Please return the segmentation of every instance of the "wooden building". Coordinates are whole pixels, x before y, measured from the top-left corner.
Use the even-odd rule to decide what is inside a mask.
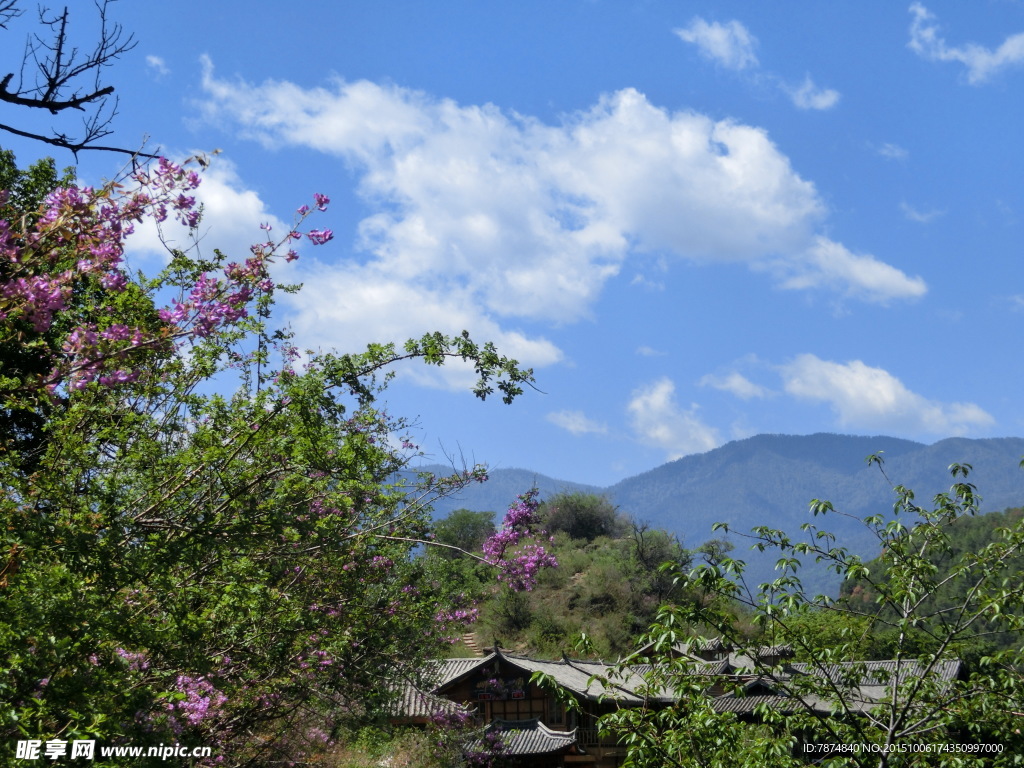
[[[643,706],[654,708],[670,706],[677,699],[671,690],[651,684],[656,666],[640,663],[621,667],[593,661],[536,659],[496,649],[482,657],[436,660],[426,686],[404,686],[394,722],[425,723],[435,714],[455,710],[472,713],[478,722],[501,731],[509,764],[545,768],[582,765],[598,768],[615,768],[623,763],[627,750],[613,739],[599,736],[597,718],[620,707]],[[850,712],[866,712],[880,702],[887,692],[919,677],[926,672],[913,660],[853,662],[818,667],[790,662],[791,652],[784,645],[755,650],[756,661],[713,640],[675,646],[670,656],[692,660],[691,673],[707,679],[707,689],[716,710],[752,719],[761,703],[782,711],[812,708],[826,715],[833,708],[830,701],[807,694],[816,679],[843,686]],[[962,674],[960,661],[939,662],[926,673],[940,683],[950,683]],[[530,682],[535,673],[542,673],[563,695],[555,696],[550,689]],[[575,699],[579,707],[567,707],[562,703],[566,695]]]

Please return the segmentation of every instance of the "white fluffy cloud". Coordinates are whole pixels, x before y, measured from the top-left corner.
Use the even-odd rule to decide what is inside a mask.
[[[924,224],[929,223],[933,220],[943,215],[945,211],[939,210],[930,210],[924,211],[915,208],[904,201],[900,203],[900,208],[907,219],[915,222]]]
[[[905,160],[909,155],[908,151],[904,148],[894,143],[885,143],[876,149],[879,155],[888,159],[895,160]]]
[[[988,426],[994,422],[993,418],[975,403],[944,403],[928,399],[911,391],[897,378],[882,368],[871,367],[859,360],[842,363],[823,360],[812,354],[803,354],[780,368],[786,392],[797,398],[827,402],[835,412],[841,426],[881,430],[891,433],[896,430],[919,434],[961,435],[973,428]]]
[[[663,356],[667,353],[646,345],[641,345],[635,351],[637,355],[648,357],[658,357]]]
[[[724,24],[716,22],[708,22],[702,18],[696,16],[687,27],[675,29],[674,33],[683,41],[696,45],[703,56],[729,69],[739,70],[759,65],[754,51],[757,44],[756,38],[738,21],[732,20]]]
[[[672,30],[684,42],[695,45],[702,56],[730,70],[756,70],[759,66],[759,62],[754,52],[758,44],[757,40],[741,22],[733,19],[725,23],[709,22],[700,17],[695,17],[687,27]],[[798,109],[828,110],[839,102],[840,94],[837,90],[817,87],[808,74],[800,84],[793,84],[775,75],[757,73],[756,80],[769,83],[786,94]]]
[[[588,434],[607,434],[607,425],[589,418],[582,411],[563,410],[550,413],[546,417],[548,421],[563,429],[575,435]]]
[[[171,73],[166,63],[164,59],[155,55],[147,55],[145,59],[147,67],[158,77],[163,77]]]
[[[783,85],[784,90],[789,94],[795,106],[801,109],[826,110],[830,109],[838,103],[840,98],[839,92],[833,89],[818,88],[808,74],[802,83],[796,86]]]
[[[563,354],[555,345],[543,338],[531,338],[518,331],[506,329],[480,311],[468,290],[450,284],[434,288],[406,281],[402,276],[374,266],[338,266],[304,258],[296,263],[295,279],[303,283],[302,292],[286,299],[291,310],[291,323],[301,344],[316,349],[357,348],[373,340],[402,340],[434,331],[455,335],[468,328],[477,341],[493,341],[502,353],[530,366],[549,365],[560,360]],[[458,373],[461,367],[453,362],[437,377],[433,369],[418,367],[413,375],[425,383],[452,382],[452,372]],[[455,383],[461,387],[474,378],[467,368]]]
[[[896,298],[919,298],[927,292],[927,285],[921,277],[912,277],[868,254],[855,254],[842,245],[819,235],[812,244],[799,258],[777,260],[771,266],[780,277],[782,286],[789,289],[810,289],[827,287],[860,299],[883,303]]]
[[[635,252],[646,251],[699,263],[742,262],[777,275],[784,286],[805,289],[828,287],[872,302],[921,295],[923,282],[869,256],[856,256],[836,242],[825,248],[816,233],[827,212],[813,184],[799,176],[762,129],[687,111],[669,113],[632,88],[604,96],[593,107],[551,125],[489,105],[464,106],[401,87],[335,80],[328,87],[305,89],[283,80],[257,84],[217,78],[208,59],[203,68],[204,114],[269,147],[302,146],[342,159],[359,177],[359,189],[372,211],[360,224],[356,244],[369,257],[339,265],[306,260],[298,276],[307,286],[296,306],[296,327],[324,346],[350,345],[356,340],[398,338],[436,326],[458,331],[465,327],[511,345],[506,350],[528,365],[543,365],[561,357],[551,342],[514,327],[523,322],[567,323],[586,318],[604,285]]]
[[[745,400],[765,398],[770,394],[769,390],[751,381],[738,372],[734,371],[723,376],[710,374],[703,376],[699,382],[700,386],[709,386],[713,388],[728,392],[741,399]]]
[[[950,46],[940,34],[934,14],[930,13],[920,2],[914,2],[909,9],[913,17],[910,29],[910,40],[907,46],[924,59],[933,61],[960,62],[967,68],[967,78],[969,83],[976,85],[983,83],[1003,69],[1024,63],[1024,32],[1010,35],[994,50],[975,43],[969,43],[959,46]]]
[[[689,454],[705,452],[721,445],[722,441],[717,430],[702,422],[698,415],[698,407],[693,404],[689,410],[680,407],[675,399],[675,385],[669,378],[663,377],[635,391],[626,407],[634,433],[641,442],[665,450],[668,460],[673,460]]]

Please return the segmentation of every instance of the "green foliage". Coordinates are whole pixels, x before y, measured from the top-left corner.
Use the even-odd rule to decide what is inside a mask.
[[[574,638],[585,632],[592,640],[591,656],[614,657],[632,650],[635,637],[647,628],[664,602],[682,595],[670,574],[659,567],[667,561],[679,568],[689,563],[692,555],[670,534],[633,521],[616,512],[617,524],[624,532],[620,537],[572,538],[564,531],[554,534],[551,549],[560,565],[544,572],[532,592],[515,594],[502,587],[481,604],[481,619],[473,628],[483,645],[498,640],[502,645],[544,657],[558,656],[569,651]]]
[[[616,507],[604,496],[578,492],[558,494],[543,502],[538,512],[547,530],[551,533],[565,532],[570,538],[591,541],[602,536],[615,538],[621,535],[626,527],[625,520],[621,518]]]
[[[413,556],[430,527],[429,502],[481,476],[482,468],[403,485],[394,481],[413,454],[398,448],[407,426],[376,406],[393,364],[413,357],[436,365],[452,358],[468,361],[480,378],[474,390],[481,398],[498,391],[509,401],[532,379],[528,371],[468,337],[429,334],[400,348],[381,344],[350,354],[309,354],[298,371],[286,335],[268,328],[273,289],[259,289],[249,314],[204,334],[173,333],[157,313],[156,296],[188,296],[200,275],[230,268],[222,254],[205,261],[178,251],[162,275],[115,290],[94,279],[76,282],[72,299],[40,336],[5,326],[3,337],[4,410],[0,479],[0,762],[11,762],[17,739],[96,739],[100,745],[174,743],[212,745],[228,767],[298,760],[318,750],[347,722],[374,718],[388,702],[382,678],[407,665],[412,675],[462,628],[452,613],[464,607],[475,574],[452,580],[445,563]],[[101,330],[116,319],[156,340],[130,350],[133,377],[111,383],[98,379],[48,388],[24,371],[10,372],[11,348],[58,358],[71,328],[86,322]],[[18,205],[56,181],[51,169],[27,173]],[[35,270],[76,268],[75,237],[69,236],[61,258],[23,266]],[[16,421],[26,413],[38,420],[26,431]]]
[[[974,516],[961,516],[950,525],[947,539],[939,546],[930,547],[924,555],[928,564],[941,579],[933,593],[921,602],[920,612],[935,617],[935,621],[942,622],[943,610],[974,601],[971,594],[975,584],[969,571],[961,568],[963,561],[1005,540],[1006,532],[1020,526],[1024,515],[1024,509],[1013,508],[1003,511]],[[974,665],[989,653],[1014,647],[1021,639],[1018,633],[1001,631],[999,623],[980,618],[975,636],[957,640],[956,647],[959,655]],[[870,615],[882,612],[883,618],[891,618],[892,612],[886,610],[869,578],[857,578],[844,581],[840,595],[849,606]],[[873,658],[888,657],[898,636],[898,630],[876,623]],[[1024,576],[1024,553],[1010,553],[1001,567],[1005,578],[1012,582],[1020,582]],[[918,627],[908,633],[908,640],[912,639],[921,653],[934,648],[935,627]],[[877,575],[882,582],[886,582],[887,562],[883,555],[865,564],[868,573]]]
[[[825,653],[843,649],[842,660],[865,660],[891,658],[890,646],[872,631],[872,619],[867,616],[812,607],[805,611],[793,613],[783,626],[779,626],[775,638],[776,642],[793,646],[796,661],[810,661]]]
[[[32,469],[40,452],[48,407],[42,402],[35,408],[10,408],[2,394],[34,379],[42,378],[50,369],[50,360],[38,347],[39,336],[45,336],[51,345],[58,335],[57,329],[41,335],[30,323],[17,323],[17,338],[0,338],[0,450],[16,456],[25,469]],[[25,170],[18,169],[13,151],[0,149],[0,191],[8,191],[7,203],[0,203],[0,221],[34,220],[38,217],[43,199],[56,187],[73,185],[74,177],[71,167],[59,174],[52,159],[41,159]],[[9,277],[13,267],[0,259],[0,282]]]
[[[478,553],[485,540],[496,531],[493,512],[477,512],[458,508],[434,524],[434,541],[447,546],[430,548],[430,554],[450,558],[458,557],[460,553],[446,547],[452,547],[465,552]]]
[[[504,764],[493,756],[470,750],[467,746],[479,741],[484,734],[484,729],[469,722],[433,722],[425,728],[393,728],[366,726],[357,730],[343,733],[328,754],[317,763],[325,768],[378,768],[383,765],[395,768],[489,768]]]
[[[39,207],[46,195],[58,186],[69,186],[75,183],[74,168],[68,167],[59,173],[52,158],[38,160],[26,169],[18,169],[14,152],[0,148],[0,190],[6,190],[9,196],[6,204],[0,207],[0,216],[5,220],[23,216],[33,217],[37,215]]]
[[[737,766],[756,768],[783,768],[807,764],[793,755],[792,739],[778,738],[778,734],[768,726],[751,726],[732,715],[715,712],[700,686],[680,687],[680,702],[667,708],[654,710],[634,707],[618,709],[601,718],[601,734],[614,737],[629,751],[624,765],[633,768],[682,768],[692,766],[704,768],[730,768]],[[673,678],[678,684],[680,675]]]
[[[878,541],[882,554],[873,568],[835,543],[834,536],[809,523],[798,540],[765,525],[748,536],[756,549],[777,552],[779,577],[754,589],[744,579],[744,563],[719,553],[689,572],[675,568],[675,577],[690,598],[663,609],[645,638],[650,651],[627,662],[655,662],[652,687],[676,691],[679,703],[664,709],[620,709],[601,719],[601,728],[628,741],[630,766],[790,765],[807,760],[802,744],[861,745],[860,749],[835,753],[823,763],[837,766],[1020,765],[1024,749],[1017,713],[1024,710],[1021,639],[1024,631],[1024,589],[1017,575],[1024,531],[1019,515],[1012,515],[992,538],[973,541],[971,550],[960,546],[959,535],[977,512],[978,492],[967,480],[969,465],[952,465],[953,485],[927,508],[916,505],[912,491],[897,485],[893,516],[870,516],[861,523]],[[745,658],[745,678],[759,678],[788,704],[760,705],[752,722],[716,708],[707,669],[673,651],[675,644],[689,637],[696,626],[723,640]],[[838,600],[806,593],[798,575],[802,559],[823,562],[848,581],[870,590],[874,604],[867,611],[863,601]],[[943,673],[965,648],[985,642],[990,633],[1014,638],[1007,650],[982,655],[955,680]],[[861,686],[870,667],[855,661],[883,651],[894,661],[877,673],[878,691],[868,700]],[[771,656],[759,656],[758,647],[783,642],[792,644],[804,666],[796,673]],[[1000,744],[1001,753],[914,751],[922,745],[969,745]],[[746,636],[735,619],[742,609],[760,630],[756,638]],[[810,508],[816,516],[839,514],[830,502],[813,501]]]

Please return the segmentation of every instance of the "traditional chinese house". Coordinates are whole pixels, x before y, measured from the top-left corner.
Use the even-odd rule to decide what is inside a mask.
[[[597,718],[619,706],[634,706],[653,702],[640,691],[648,686],[638,673],[629,673],[606,687],[591,677],[609,675],[610,666],[599,662],[564,659],[558,661],[540,660],[496,649],[483,657],[438,660],[434,686],[428,694],[408,690],[403,693],[402,716],[395,718],[396,722],[427,722],[431,716],[433,704],[440,699],[473,710],[479,721],[501,729],[509,763],[542,768],[577,765],[619,766],[626,751],[611,739],[601,739],[597,729]],[[551,691],[530,682],[532,675],[541,672],[566,695],[579,701],[581,712],[565,706]],[[671,698],[666,696],[654,700],[657,705],[670,704]]]
[[[541,660],[496,649],[482,657],[437,660],[426,687],[405,686],[395,723],[427,723],[434,715],[451,711],[471,712],[477,721],[501,732],[508,764],[544,768],[578,765],[611,768],[622,764],[627,750],[613,739],[599,736],[597,718],[620,707],[643,706],[651,708],[668,707],[676,701],[673,692],[650,684],[655,666],[640,663],[617,668],[601,662],[567,659]],[[925,672],[916,661],[884,661],[852,662],[821,667],[789,662],[791,650],[783,645],[756,649],[753,657],[734,653],[726,646],[715,640],[674,646],[668,656],[692,660],[690,672],[708,680],[706,689],[716,710],[752,719],[759,704],[783,711],[811,708],[825,714],[831,711],[831,702],[802,693],[794,697],[802,682],[825,679],[845,690],[850,712],[867,711],[883,699],[890,687],[907,683]],[[926,673],[939,684],[950,683],[961,675],[961,663],[956,661],[939,662]],[[543,687],[530,682],[535,673],[541,673],[550,684]],[[566,696],[576,700],[578,707],[565,707]],[[550,688],[557,687],[562,695],[555,695]]]

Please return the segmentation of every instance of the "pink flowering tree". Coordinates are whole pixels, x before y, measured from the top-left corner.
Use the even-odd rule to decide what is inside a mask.
[[[396,479],[416,452],[404,421],[385,412],[377,402],[391,365],[409,358],[437,366],[453,358],[471,363],[478,376],[474,394],[511,401],[532,381],[531,372],[470,337],[431,333],[402,345],[376,344],[357,352],[299,356],[286,334],[270,325],[276,285],[273,262],[296,259],[299,240],[321,248],[331,240],[331,230],[308,226],[330,203],[322,194],[296,212],[293,228],[275,237],[269,230],[243,257],[172,251],[167,269],[151,279],[132,272],[125,263],[125,238],[145,219],[198,223],[195,165],[159,160],[99,189],[80,187],[45,172],[0,172],[12,189],[0,193],[0,662],[0,762],[10,761],[17,739],[96,739],[100,743],[210,745],[218,764],[242,766],[297,760],[327,745],[345,720],[370,716],[387,708],[390,677],[412,674],[474,615],[471,599],[430,574],[415,549],[429,534],[431,500],[486,477],[480,467],[406,484]],[[486,555],[508,582],[524,588],[551,558],[529,541],[533,497],[517,504]]]
[[[483,546],[484,560],[500,569],[498,579],[514,591],[531,591],[535,585],[537,576],[542,569],[557,566],[557,561],[538,540],[543,533],[539,528],[537,490],[534,489],[522,495],[509,508],[505,516],[500,530],[486,540]]]

